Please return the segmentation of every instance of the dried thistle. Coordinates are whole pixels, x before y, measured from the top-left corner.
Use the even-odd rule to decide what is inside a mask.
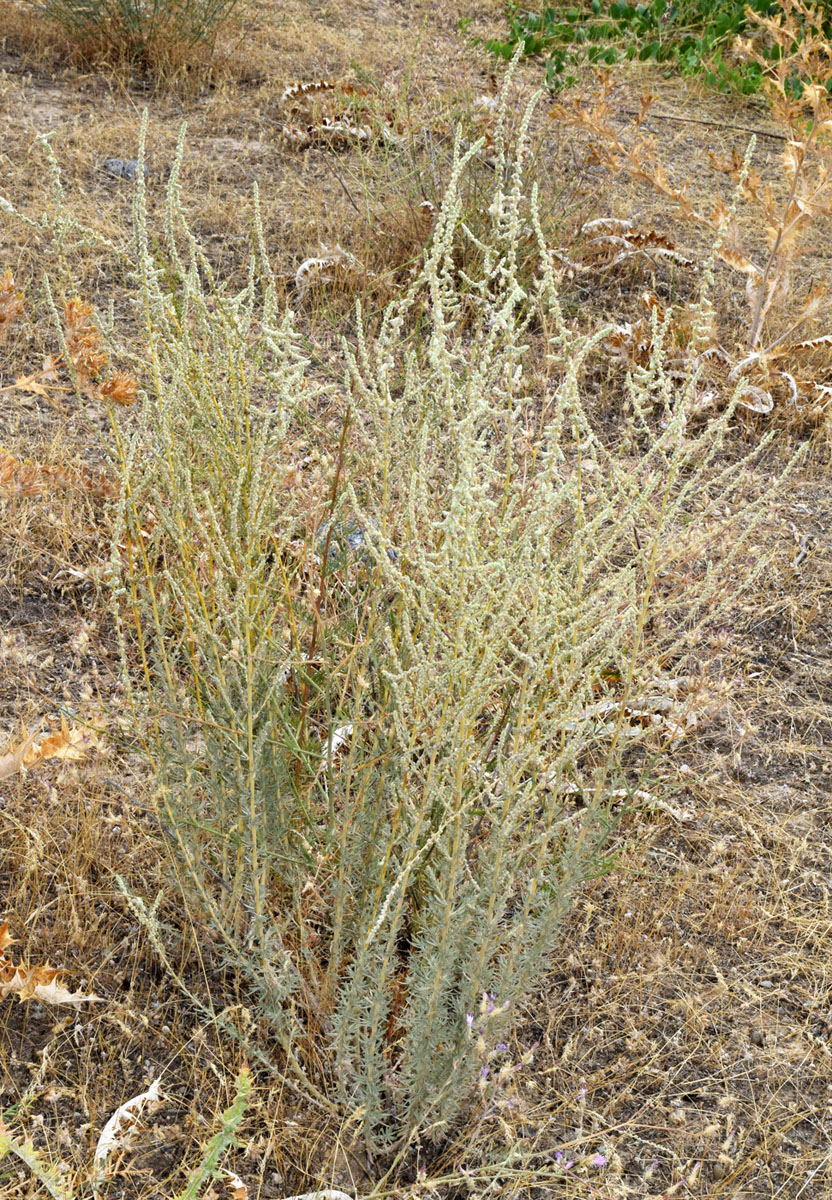
[[[75,297],[64,302],[65,343],[70,360],[82,386],[97,378],[107,363],[107,355],[100,347],[100,335],[92,320],[93,312],[92,306]]]
[[[99,386],[98,393],[99,397],[105,402],[110,402],[126,407],[135,403],[137,396],[137,385],[135,380],[124,372],[116,371]]]
[[[686,184],[673,184],[657,155],[655,140],[640,129],[654,99],[646,94],[634,125],[635,137],[630,141],[614,127],[611,77],[607,74],[593,106],[558,107],[557,116],[587,129],[594,137],[593,157],[614,172],[627,172],[632,178],[645,181],[669,200],[681,217],[706,229],[715,241],[715,253],[724,264],[744,276],[749,323],[732,355],[728,382],[733,384],[743,377],[749,382],[744,406],[765,414],[773,409],[775,386],[798,408],[803,398],[817,391],[817,372],[829,363],[818,361],[832,340],[827,334],[801,339],[798,331],[829,314],[829,299],[827,285],[816,286],[796,311],[774,325],[770,318],[783,310],[794,290],[795,265],[807,249],[807,235],[814,220],[832,216],[832,107],[827,90],[818,82],[796,87],[795,80],[827,79],[832,71],[832,50],[823,33],[822,12],[800,0],[786,0],[778,17],[764,17],[749,11],[749,17],[774,43],[778,53],[767,58],[750,40],[738,41],[739,53],[758,62],[764,73],[763,88],[775,115],[787,124],[790,132],[781,161],[788,191],[785,200],[750,169],[751,146],[744,157],[734,151],[730,161],[720,162],[711,155],[711,165],[735,178],[740,197],[759,205],[765,228],[766,250],[759,256],[746,250],[731,212],[718,199],[710,212],[694,203]],[[804,416],[823,413],[814,401],[800,409]],[[710,351],[726,355],[714,337]]]
[[[47,489],[47,485],[54,489],[81,491],[100,498],[111,499],[118,495],[118,486],[102,474],[97,478],[84,471],[74,471],[35,462],[26,462],[0,446],[0,494],[30,497],[41,496]]]
[[[37,466],[25,463],[12,453],[0,448],[0,494],[32,496],[40,495],[43,490],[43,474]]]

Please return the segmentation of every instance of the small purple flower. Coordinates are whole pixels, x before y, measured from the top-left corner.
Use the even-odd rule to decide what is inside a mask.
[[[473,1012],[466,1012],[466,1024],[469,1029],[473,1028],[474,1016]]]
[[[481,1069],[480,1074],[483,1079],[487,1078],[490,1072],[490,1068],[488,1064],[484,1064]]]
[[[559,1149],[555,1151],[554,1157],[557,1163],[561,1162],[563,1158],[563,1152]]]
[[[498,1042],[495,1047],[495,1050],[499,1052],[505,1052],[508,1048],[506,1043],[502,1042]]]
[[[599,1153],[594,1157],[593,1161],[593,1165],[598,1168],[604,1167],[607,1163],[607,1159],[605,1155]]]

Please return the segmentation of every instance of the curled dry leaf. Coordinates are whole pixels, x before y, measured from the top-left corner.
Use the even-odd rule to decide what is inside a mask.
[[[313,282],[320,283],[331,283],[338,277],[344,280],[361,276],[369,277],[374,274],[366,270],[354,255],[337,244],[331,251],[328,246],[321,244],[321,256],[308,258],[301,263],[295,274],[294,280],[299,299],[303,298]]]
[[[0,757],[0,779],[6,778],[16,773],[25,765],[25,759],[36,739],[37,731],[33,734],[27,736],[24,726],[24,739],[18,747],[11,749],[5,754]]]
[[[22,460],[0,446],[0,492],[8,495],[33,497],[58,489],[84,491],[92,495],[111,499],[119,494],[117,484],[102,474],[97,478],[85,472],[70,471],[60,467]]]
[[[285,1198],[285,1200],[354,1200],[348,1193],[335,1189],[322,1189],[306,1193]]]
[[[145,1113],[155,1109],[161,1104],[160,1086],[161,1080],[156,1078],[150,1085],[147,1090],[129,1099],[117,1108],[105,1125],[99,1137],[94,1154],[93,1165],[94,1182],[99,1183],[106,1174],[106,1166],[107,1160],[113,1151],[127,1148],[131,1136],[136,1132]]]
[[[248,1190],[246,1185],[235,1172],[229,1169],[224,1169],[228,1192],[228,1200],[248,1200]]]
[[[27,768],[46,759],[55,758],[67,761],[81,761],[98,743],[92,731],[78,727],[71,729],[62,715],[60,732],[49,736],[29,751],[24,760],[24,764]]]
[[[6,778],[23,769],[28,769],[48,759],[57,759],[65,761],[81,761],[100,744],[92,730],[80,727],[70,728],[62,715],[60,731],[46,737],[41,741],[37,742],[38,732],[29,735],[23,726],[23,740],[20,745],[0,757],[0,779]]]
[[[281,102],[285,104],[300,97],[305,97],[313,94],[334,91],[337,84],[331,80],[320,78],[320,79],[306,82],[296,81],[286,85],[281,95]]]
[[[771,393],[760,387],[748,384],[737,401],[738,405],[752,412],[765,415],[772,411],[774,403]]]
[[[331,746],[325,746],[322,752],[322,759],[325,763],[331,758],[333,759],[342,747],[346,745],[352,736],[354,727],[352,723],[348,723],[332,731]]]
[[[16,291],[14,277],[8,269],[0,279],[0,342],[4,339],[13,322],[24,312],[25,308],[22,296]]]

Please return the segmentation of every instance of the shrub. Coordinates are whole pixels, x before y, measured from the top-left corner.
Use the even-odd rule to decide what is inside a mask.
[[[150,67],[187,58],[202,48],[212,49],[219,26],[229,18],[239,0],[41,0],[29,0],[33,7],[64,30],[73,45],[85,56],[101,55]]]
[[[494,54],[508,60],[519,45],[525,55],[545,55],[546,83],[553,90],[575,82],[567,70],[582,61],[608,66],[625,59],[651,60],[676,66],[683,74],[702,74],[709,85],[754,94],[759,88],[764,74],[758,62],[739,62],[732,52],[734,40],[749,28],[749,16],[776,17],[784,7],[771,0],[691,0],[672,5],[665,0],[634,4],[619,0],[609,3],[593,0],[589,3],[548,6],[541,12],[528,11],[511,2],[507,8],[509,31],[505,39],[491,39],[484,44]],[[828,38],[830,31],[828,15],[824,14],[820,26]]]
[[[693,434],[685,417],[698,372],[693,350],[683,379],[662,367],[667,326],[654,321],[654,353],[628,380],[624,436],[605,442],[582,399],[582,371],[599,338],[575,335],[564,321],[538,215],[537,195],[524,176],[529,108],[511,161],[498,149],[489,229],[477,239],[480,270],[467,276],[457,267],[456,239],[475,237],[460,218],[461,181],[480,145],[460,148],[422,267],[405,293],[391,304],[372,344],[358,325],[335,431],[314,415],[321,406],[291,311],[281,311],[258,219],[247,287],[228,295],[184,221],[180,199],[181,143],[169,184],[166,271],[148,246],[143,171],[136,176],[136,278],[147,338],[146,386],[134,410],[111,409],[122,487],[113,552],[113,595],[129,696],[141,738],[157,774],[159,804],[176,839],[185,886],[230,963],[241,971],[279,1045],[281,1066],[317,1104],[344,1112],[372,1150],[404,1144],[421,1129],[436,1137],[461,1115],[509,1103],[512,1074],[501,1037],[547,973],[574,890],[597,869],[614,804],[649,777],[647,764],[687,726],[684,703],[671,719],[650,708],[648,693],[676,694],[667,671],[696,673],[690,657],[703,622],[714,620],[756,563],[746,551],[758,510],[741,495],[748,479],[741,463],[716,466],[734,404]],[[539,249],[539,270],[521,287],[518,249],[531,235]],[[536,341],[551,382],[542,394],[531,366]],[[300,464],[318,457],[326,471],[303,484]],[[710,262],[697,318],[707,327]],[[746,506],[741,532],[734,529],[732,501]]]

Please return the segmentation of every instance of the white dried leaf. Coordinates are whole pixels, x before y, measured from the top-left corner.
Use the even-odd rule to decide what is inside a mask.
[[[334,759],[337,752],[345,745],[346,745],[352,736],[354,727],[352,722],[335,729],[332,735],[331,744],[325,747],[322,753],[322,759],[325,763],[330,757]]]
[[[129,1099],[117,1108],[105,1125],[98,1140],[94,1155],[93,1166],[94,1179],[99,1180],[102,1176],[107,1159],[112,1152],[125,1147],[130,1136],[136,1129],[145,1111],[157,1107],[161,1102],[160,1090],[161,1079],[155,1079],[147,1090]]]
[[[770,393],[759,387],[752,385],[748,385],[737,402],[741,406],[753,412],[765,415],[772,411],[774,402]]]
[[[281,95],[281,102],[286,102],[299,96],[304,96],[315,93],[333,91],[336,85],[333,81],[321,78],[317,80],[306,82],[296,81],[287,85]]]
[[[229,1200],[248,1200],[248,1190],[246,1185],[234,1171],[226,1168],[224,1171],[226,1178]]]
[[[299,298],[303,298],[314,280],[320,283],[332,282],[334,277],[332,271],[339,272],[344,276],[356,275],[362,273],[371,276],[373,272],[366,272],[361,263],[349,252],[338,244],[331,251],[328,246],[321,244],[321,256],[306,258],[297,269],[294,279]]]
[[[632,229],[632,224],[629,220],[612,218],[599,218],[582,225],[582,232],[598,230],[614,230],[624,231]]]

